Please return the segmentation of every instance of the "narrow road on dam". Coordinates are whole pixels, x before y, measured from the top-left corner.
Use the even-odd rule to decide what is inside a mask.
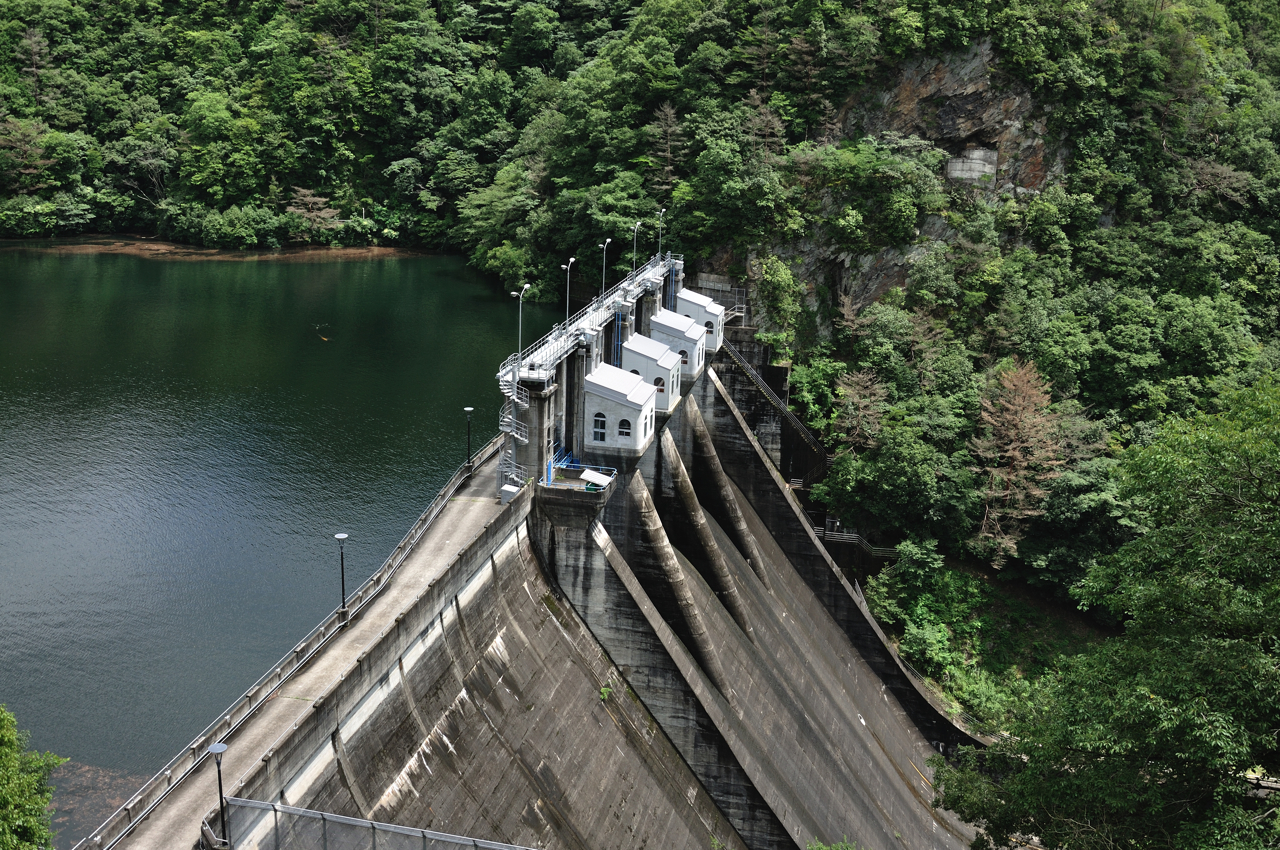
[[[289,679],[229,739],[222,766],[226,795],[235,796],[241,777],[257,765],[281,736],[287,734],[317,699],[389,628],[393,628],[398,614],[407,608],[443,574],[459,550],[476,537],[502,508],[494,493],[498,460],[496,454],[481,465],[450,500],[379,596],[340,632],[314,659]],[[216,768],[212,759],[206,759],[116,846],[144,850],[169,850],[194,846],[199,837],[199,825],[203,816],[217,805],[218,793]]]

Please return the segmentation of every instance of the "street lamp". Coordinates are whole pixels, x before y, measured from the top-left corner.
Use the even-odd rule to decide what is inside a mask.
[[[638,230],[642,224],[642,221],[637,221],[633,228],[633,261],[632,276],[634,277],[636,270],[636,260],[637,246]]]
[[[334,535],[335,539],[339,542],[340,550],[340,571],[341,589],[342,597],[339,611],[341,621],[346,622],[348,612],[347,605],[347,597],[345,591],[345,572],[344,541],[350,536],[345,533],[339,533]]]
[[[517,363],[516,373],[514,377],[513,390],[518,384],[522,362],[521,364],[522,352],[522,307],[524,295],[531,285],[526,283],[520,291],[510,293],[512,297],[517,297],[519,302],[518,334]]]
[[[662,239],[663,219],[666,210],[664,208],[660,210],[658,225],[659,233],[658,253],[660,258],[662,255]]]
[[[228,835],[227,817],[221,770],[222,756],[228,748],[225,743],[217,742],[207,747],[207,753],[213,754],[217,770],[219,807],[223,843],[229,846]]]
[[[606,283],[607,250],[608,246],[611,242],[611,238],[607,238],[604,243],[598,246],[602,249],[602,293]]]
[[[562,265],[561,268],[566,270],[566,330],[568,325],[569,315],[569,294],[570,272],[571,267],[577,258],[574,257],[570,257],[567,264]]]
[[[466,462],[469,466],[472,458],[471,447],[471,422],[473,407],[468,406],[463,408],[467,415],[467,453]]]

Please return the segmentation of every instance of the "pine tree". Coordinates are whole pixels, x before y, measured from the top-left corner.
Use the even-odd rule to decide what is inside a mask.
[[[1014,367],[1000,373],[994,394],[982,400],[980,419],[987,433],[970,441],[970,448],[983,465],[973,470],[986,476],[986,485],[983,493],[984,511],[976,541],[993,547],[992,565],[998,568],[1010,557],[1015,557],[1026,519],[1043,514],[1040,506],[1048,493],[1045,484],[1060,475],[1065,460],[1061,434],[1061,416],[1050,409],[1051,398],[1046,384],[1033,363],[1015,361]]]
[[[669,101],[664,103],[654,112],[655,120],[645,128],[654,141],[652,151],[652,158],[661,164],[654,178],[654,186],[662,194],[668,194],[674,187],[676,168],[683,160],[685,149],[685,135],[678,114]]]

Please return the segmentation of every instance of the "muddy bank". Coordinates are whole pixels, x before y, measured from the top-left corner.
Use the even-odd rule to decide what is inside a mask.
[[[0,240],[0,251],[28,251],[64,255],[98,253],[127,255],[153,259],[210,261],[321,262],[325,263],[426,256],[429,252],[393,247],[352,247],[302,246],[271,250],[242,251],[238,250],[205,248],[140,237],[111,235],[38,240]]]

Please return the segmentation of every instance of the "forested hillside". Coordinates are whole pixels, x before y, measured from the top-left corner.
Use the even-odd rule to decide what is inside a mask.
[[[641,257],[654,251],[658,211],[666,209],[664,246],[685,253],[692,269],[750,279],[762,339],[793,365],[792,402],[838,458],[816,495],[847,523],[899,547],[900,558],[869,582],[868,597],[905,654],[981,721],[1013,733],[986,754],[941,766],[941,798],[1000,842],[1034,834],[1050,847],[1280,847],[1280,818],[1265,777],[1280,778],[1280,390],[1274,382],[1280,314],[1280,155],[1280,8],[1274,0],[555,0],[226,0],[0,0],[0,236],[132,231],[218,247],[377,243],[459,250],[511,288],[530,281],[549,300],[561,291],[560,263],[612,238],[611,268],[629,270],[632,227],[638,220]],[[1088,611],[1089,625],[1072,637],[1002,591]],[[983,179],[949,179],[948,163],[987,151],[999,165]]]

